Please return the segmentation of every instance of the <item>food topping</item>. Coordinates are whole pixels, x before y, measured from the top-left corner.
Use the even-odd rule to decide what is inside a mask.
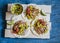
[[[13,6],[12,4],[11,11],[12,14],[17,14],[17,15],[22,13],[23,9],[22,5],[18,4],[14,4]]]
[[[33,19],[38,15],[39,11],[39,9],[37,9],[33,6],[31,5],[27,7],[26,12],[25,12],[28,19]]]
[[[12,29],[13,31],[13,33],[15,33],[19,35],[22,35],[24,32],[28,27],[27,23],[22,21],[17,21],[14,25]]]
[[[47,28],[47,25],[45,21],[41,19],[39,19],[35,21],[34,25],[34,29],[38,34],[42,34],[46,32]]]

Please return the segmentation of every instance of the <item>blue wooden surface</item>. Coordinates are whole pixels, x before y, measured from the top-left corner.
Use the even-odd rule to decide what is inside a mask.
[[[32,3],[39,4],[52,5],[52,9],[51,18],[52,26],[51,35],[50,33],[51,38],[47,40],[46,38],[46,40],[40,39],[33,39],[35,38],[31,39],[23,39],[13,38],[15,39],[11,38],[5,38],[4,35],[4,30],[6,26],[5,27],[6,23],[5,18],[5,13],[7,10],[6,11],[7,7],[8,2],[9,3],[14,3],[18,1],[14,0],[0,0],[0,43],[60,43],[60,1],[58,0],[18,0],[19,3],[26,4]]]

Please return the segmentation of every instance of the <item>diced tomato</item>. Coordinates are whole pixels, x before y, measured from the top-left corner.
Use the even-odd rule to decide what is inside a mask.
[[[44,21],[42,19],[38,19],[40,20],[38,21],[42,23]]]
[[[45,20],[40,19],[39,20],[42,25],[46,25],[47,24],[43,21]]]
[[[19,30],[20,29],[16,29],[16,31],[13,30],[12,34],[13,33],[17,34]]]
[[[14,31],[11,33],[18,34],[16,33],[18,32]]]
[[[44,21],[42,24],[43,26],[47,24],[45,23]]]
[[[27,8],[26,11],[27,14],[30,14],[30,8]]]
[[[18,30],[20,29],[16,28],[16,32],[20,31]]]
[[[18,26],[19,25],[15,26],[13,32],[14,30],[14,34],[16,31],[16,34],[19,30]]]

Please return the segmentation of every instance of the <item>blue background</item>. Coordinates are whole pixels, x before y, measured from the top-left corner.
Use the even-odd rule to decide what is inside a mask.
[[[60,43],[60,1],[58,0],[17,0],[19,1],[13,0],[0,0],[0,43]],[[17,2],[24,4],[27,4],[32,3],[39,4],[52,5],[52,9],[51,12],[52,10],[51,17],[52,26],[51,35],[50,33],[51,38],[47,40],[48,39],[42,40],[44,39],[33,39],[35,38],[31,39],[24,39],[20,38],[22,39],[14,38],[15,39],[11,38],[5,38],[4,35],[4,30],[6,27],[5,14],[5,13],[7,10],[7,4],[10,3],[14,3]]]

